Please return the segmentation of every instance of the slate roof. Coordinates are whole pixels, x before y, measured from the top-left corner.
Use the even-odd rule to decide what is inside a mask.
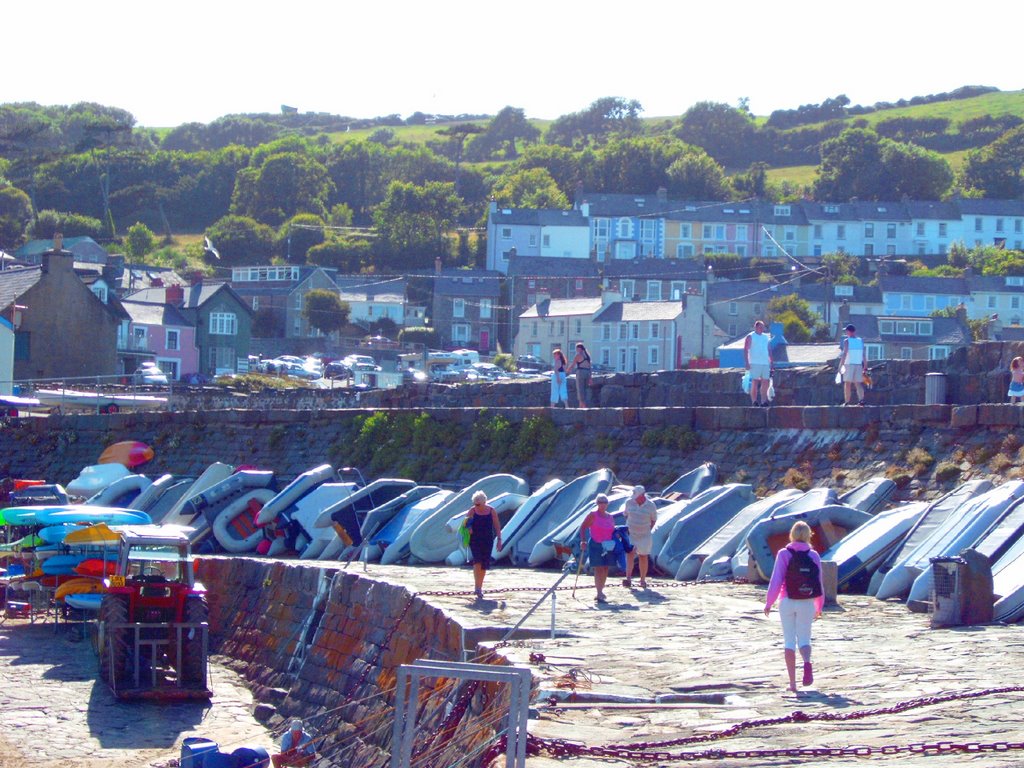
[[[857,334],[867,342],[874,343],[938,344],[942,345],[961,346],[970,344],[972,340],[970,329],[954,317],[931,317],[927,318],[894,316],[858,315],[850,315],[850,322],[857,328]],[[933,322],[933,332],[931,336],[911,335],[892,333],[881,334],[879,323],[884,320],[900,321],[905,320],[914,322],[929,321]]]
[[[41,266],[29,266],[10,269],[0,270],[0,311],[5,310],[38,282],[42,274]]]
[[[707,299],[709,303],[719,303],[725,301],[737,301],[766,302],[776,297],[797,293],[798,289],[795,282],[784,285],[765,283],[752,279],[746,280],[722,280],[707,284]]]
[[[53,249],[53,239],[36,239],[31,240],[20,247],[15,251],[15,255],[20,258],[37,257],[44,253]],[[93,246],[105,252],[103,248],[90,237],[86,236],[80,236],[76,237],[67,237],[63,238],[63,251],[73,251],[77,245],[83,244]]]
[[[555,257],[516,256],[510,259],[508,273],[509,277],[557,277],[580,278],[599,278],[599,268],[597,264],[589,259],[582,259]]]
[[[851,303],[882,303],[882,290],[876,285],[854,285],[852,296],[835,295],[835,284],[829,285],[830,297],[833,302],[840,302],[845,300]],[[825,301],[825,283],[810,283],[801,286],[797,291],[798,295],[805,300],[823,302]]]
[[[601,298],[583,298],[581,299],[553,299],[531,306],[520,315],[521,318],[550,317],[585,315],[592,315],[602,307]]]
[[[968,199],[962,199],[957,202],[962,215],[989,215],[1024,216],[1024,201],[1018,200]]]
[[[905,204],[908,215],[914,219],[960,220],[961,216],[960,210],[955,202],[923,201],[910,201]]]
[[[613,260],[604,264],[604,273],[606,277],[619,278],[639,277],[649,279],[703,281],[706,277],[706,271],[691,260],[669,259],[656,259],[651,258],[635,260]]]
[[[971,292],[1012,293],[1024,293],[1024,285],[1007,285],[1006,278],[1002,276],[974,276],[965,278]]]
[[[594,318],[594,322],[631,322],[669,320],[673,320],[683,313],[682,303],[678,301],[626,302],[619,301],[611,303],[606,307]]]
[[[482,270],[464,270],[456,272],[434,276],[434,295],[461,296],[498,297],[501,291],[500,273],[496,271]]]
[[[189,309],[196,309],[200,307],[222,290],[229,291],[240,305],[247,311],[251,313],[251,309],[226,282],[216,282],[208,283],[204,282],[184,287],[184,299],[182,308]],[[129,300],[153,303],[161,303],[165,301],[166,291],[164,287],[142,289],[124,298]]]
[[[129,300],[122,300],[121,304],[132,322],[150,325],[177,326],[194,327],[193,323],[186,319],[173,305]]]
[[[890,292],[952,295],[957,296],[967,296],[971,292],[966,279],[953,277],[918,277],[885,275],[879,278],[879,286],[883,294]]]

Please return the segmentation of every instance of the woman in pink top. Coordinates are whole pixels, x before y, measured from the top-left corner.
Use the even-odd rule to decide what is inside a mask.
[[[610,566],[616,562],[612,546],[614,533],[614,517],[607,512],[609,500],[605,494],[598,494],[595,499],[596,509],[588,514],[581,525],[580,534],[581,540],[580,555],[581,559],[585,548],[588,553],[590,565],[594,572],[595,584],[597,590],[596,603],[606,603],[604,588],[606,583]],[[589,532],[589,546],[587,539]]]
[[[779,610],[783,628],[785,661],[789,678],[791,691],[796,692],[796,649],[799,648],[803,663],[802,684],[806,686],[813,684],[813,672],[811,662],[811,623],[820,616],[824,603],[824,590],[820,557],[811,547],[812,530],[805,521],[797,521],[792,527],[790,533],[790,544],[777,553],[766,597],[764,612],[766,617],[781,594]]]

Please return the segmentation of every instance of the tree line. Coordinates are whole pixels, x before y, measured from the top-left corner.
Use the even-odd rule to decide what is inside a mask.
[[[954,194],[1010,198],[1024,194],[1024,125],[1011,119],[976,118],[969,128],[992,141],[969,152],[962,171],[956,175],[943,157],[917,143],[921,135],[940,135],[949,127],[938,120],[893,119],[877,126],[844,127],[837,122],[786,130],[758,126],[743,103],[738,107],[708,102],[697,103],[678,119],[652,125],[641,120],[642,106],[633,100],[607,96],[581,111],[558,117],[543,134],[520,109],[509,106],[486,122],[466,117],[439,127],[427,145],[401,142],[396,131],[398,116],[382,117],[368,138],[337,142],[318,131],[335,125],[328,116],[285,114],[274,120],[237,116],[218,120],[201,131],[191,123],[163,135],[137,127],[127,111],[91,104],[47,108],[32,104],[0,105],[0,247],[11,251],[28,237],[50,237],[57,226],[68,236],[87,234],[103,241],[121,237],[137,222],[153,233],[205,232],[216,245],[223,266],[276,259],[334,267],[346,273],[431,268],[438,257],[447,267],[480,263],[485,246],[480,234],[490,199],[504,207],[569,208],[578,188],[592,192],[649,193],[663,187],[671,198],[716,201],[749,197],[780,201],[811,196],[820,200],[939,199]],[[763,151],[774,140],[776,155],[816,153],[817,177],[809,189],[769,182]],[[194,247],[190,257],[201,260],[203,249]],[[415,122],[430,120],[418,112]]]

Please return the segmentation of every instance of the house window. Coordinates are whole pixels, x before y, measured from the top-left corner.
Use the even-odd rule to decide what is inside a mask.
[[[490,319],[492,316],[492,299],[481,299],[479,309],[479,313],[480,319]]]
[[[574,285],[576,291],[578,292],[582,291],[584,286],[582,279],[576,279]]]
[[[1004,218],[996,218],[996,232],[1004,232]]]
[[[558,322],[558,336],[565,336],[565,320],[561,318]]]
[[[166,329],[165,348],[169,351],[176,351],[180,349],[180,331],[176,329]]]
[[[864,228],[864,238],[874,238],[874,223],[865,223]]]
[[[651,366],[656,366],[660,364],[659,357],[659,348],[656,346],[650,346],[648,349],[648,364]]]
[[[608,367],[612,366],[611,365],[611,353],[609,348],[603,347],[600,355],[601,365]]]
[[[813,237],[816,239],[821,239],[823,236],[822,225],[818,224],[813,226]]]
[[[894,245],[887,245],[886,248],[886,254],[892,256],[896,254],[896,246]]]
[[[873,244],[868,243],[864,245],[864,255],[869,257],[874,255]]]
[[[93,285],[92,291],[96,296],[102,303],[106,304],[108,295],[106,286],[102,285]]]
[[[822,246],[820,245],[814,245],[813,248],[813,255],[819,258],[822,254]]]
[[[935,297],[931,295],[926,295],[924,299],[925,310],[930,312],[934,310],[936,301]]]
[[[14,342],[14,360],[19,361],[26,361],[30,360],[30,342],[31,332],[16,331]]]
[[[680,224],[679,237],[684,239],[688,239],[692,238],[692,225],[688,223]]]
[[[529,235],[528,242],[530,247],[536,247],[537,241],[536,234],[532,233]]]
[[[618,370],[622,372],[626,371],[626,357],[627,353],[625,348],[619,350]]]
[[[853,296],[853,285],[835,285],[835,296]]]
[[[1020,296],[1013,296],[1010,300],[1010,308],[1015,310],[1020,309]]]
[[[545,233],[542,237],[542,244],[544,248],[549,248],[551,244],[550,241],[550,235]]]
[[[629,218],[619,218],[617,225],[617,236],[620,238],[630,238],[631,222]]]
[[[682,297],[685,291],[685,283],[681,281],[672,281],[670,284],[670,300],[681,300]]]
[[[576,318],[574,321],[575,336],[580,337],[582,336],[582,319]]]
[[[254,312],[259,310],[259,296],[253,296],[251,300],[251,307]]]
[[[656,221],[652,219],[642,219],[640,223],[640,240],[646,244],[653,244],[656,232]]]
[[[846,229],[845,225],[839,224],[841,225],[837,225],[837,239],[842,240],[846,238]]]
[[[896,333],[899,335],[916,335],[917,331],[916,323],[912,321],[896,321]]]
[[[746,239],[748,236],[748,229],[747,225],[737,225],[735,229],[735,239],[740,240]]]
[[[981,217],[976,217],[974,223],[974,231],[978,232],[982,231],[983,225],[982,227],[983,222]]]
[[[933,325],[932,321],[928,320],[929,321],[922,321],[917,324],[917,331],[918,335],[925,336],[931,336],[933,332]]]
[[[883,359],[883,346],[880,344],[866,344],[865,347],[866,356],[868,360],[879,360]]]
[[[997,297],[993,295],[987,296],[987,309],[995,309],[997,305]]]
[[[753,304],[753,313],[755,317],[759,317],[762,313],[762,303],[757,302]]]
[[[624,340],[628,338],[628,327],[626,323],[619,323],[619,332],[618,336],[620,340]]]
[[[745,257],[747,252],[747,248],[746,245],[738,245],[735,247],[735,251],[738,256]]]
[[[709,224],[704,224],[702,228],[702,239],[708,240],[712,238],[712,226]]]
[[[943,346],[934,346],[929,348],[929,359],[934,360],[944,360],[948,358],[950,350],[949,347]]]
[[[662,285],[661,281],[654,280],[654,281],[647,281],[647,301],[660,301],[662,297]]]
[[[738,302],[729,302],[729,315],[734,316],[738,315]]]
[[[784,231],[784,241],[794,241],[796,238],[795,229],[791,228],[786,228]]]
[[[679,244],[677,247],[677,258],[692,258],[694,255],[694,246],[691,244]]]
[[[900,347],[900,355],[901,359],[908,360],[913,359],[913,348],[909,347]]]
[[[453,299],[453,317],[460,318],[465,317],[465,300],[458,298]]]
[[[774,216],[791,216],[791,211],[790,206],[786,205],[775,205],[774,208]]]
[[[895,223],[888,223],[887,226],[887,239],[895,239],[896,235],[896,230],[897,228]]]
[[[303,304],[303,295],[300,293],[295,293],[294,300],[293,304],[296,311],[301,311]]]
[[[639,339],[639,323],[630,323],[631,337],[633,339]]]
[[[733,338],[737,336],[737,327],[736,323],[729,323],[727,328],[727,332],[730,338]]]
[[[621,291],[624,300],[629,301],[635,296],[635,282],[632,280],[621,280]]]
[[[901,309],[910,309],[912,305],[912,296],[908,294],[902,294],[900,297],[900,303]]]
[[[607,341],[611,340],[611,323],[602,323],[602,340]]]
[[[235,313],[216,312],[212,312],[209,317],[209,333],[212,335],[225,335],[232,336],[237,335],[237,319]]]
[[[502,227],[501,230],[501,239],[508,240],[512,238],[512,231],[511,227]]]
[[[916,232],[917,236],[921,237],[925,236],[925,226],[924,222],[918,222],[916,226]]]
[[[885,334],[892,334],[894,330],[894,322],[890,320],[882,320],[879,324],[880,333]]]
[[[947,245],[945,244],[940,244],[938,249],[940,255],[946,255],[947,253]]]
[[[470,325],[466,323],[456,323],[452,325],[452,339],[453,343],[468,343],[470,338]]]
[[[946,222],[939,222],[939,237],[946,237],[948,229]]]
[[[538,336],[538,322],[533,320],[532,325],[532,332],[531,334],[534,338]]]
[[[715,225],[715,240],[725,240],[725,225]]]
[[[649,338],[655,339],[660,337],[660,324],[656,322],[651,322],[649,330]]]

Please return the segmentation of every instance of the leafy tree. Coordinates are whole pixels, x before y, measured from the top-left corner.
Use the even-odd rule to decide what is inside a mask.
[[[855,128],[846,130],[838,137],[825,141],[821,147],[821,160],[815,185],[815,199],[839,201],[854,198],[875,199],[881,186],[882,171],[881,140],[872,130]]]
[[[374,210],[374,219],[378,232],[375,250],[384,266],[401,269],[420,269],[432,267],[435,258],[447,259],[449,255],[449,242],[447,236],[459,215],[460,203],[452,184],[431,182],[421,186],[397,181],[391,183],[385,200]]]
[[[62,214],[54,210],[47,209],[40,211],[31,226],[31,236],[38,239],[52,239],[55,233],[60,232],[65,237],[78,237],[87,236],[96,239],[101,238],[103,231],[103,225],[101,221],[92,217],[70,213]]]
[[[383,336],[390,339],[394,339],[398,331],[398,326],[396,322],[390,318],[386,317],[381,317],[369,324],[370,334]]]
[[[326,215],[328,200],[334,192],[334,184],[330,179],[326,168],[320,163],[306,155],[293,152],[285,152],[268,156],[252,179],[252,195],[250,204],[244,208],[232,207],[234,211],[275,226],[298,213],[313,213],[320,216]]]
[[[819,327],[824,327],[820,317],[810,309],[809,303],[795,294],[787,294],[770,299],[766,311],[771,322],[779,322],[783,324],[784,334],[789,342],[805,342],[814,336]]]
[[[502,176],[494,187],[492,193],[495,200],[500,207],[566,209],[570,207],[569,201],[545,168],[533,168]]]
[[[156,237],[152,231],[144,224],[137,222],[128,229],[124,242],[125,251],[130,260],[135,261],[141,260],[146,256],[154,249],[156,242]]]
[[[328,224],[333,227],[348,227],[352,225],[354,216],[352,209],[346,204],[340,203],[333,206],[328,215]]]
[[[370,264],[372,257],[372,251],[370,242],[364,239],[348,239],[340,238],[327,241],[310,248],[307,252],[306,257],[309,263],[318,266],[336,269],[343,274],[357,274]]]
[[[23,191],[12,186],[0,187],[0,249],[14,250],[23,243],[26,230],[32,218],[32,206],[29,196]]]
[[[302,312],[303,317],[309,325],[326,334],[338,331],[348,323],[350,308],[348,304],[342,301],[336,292],[320,289],[315,289],[308,292],[305,296]]]
[[[856,285],[860,283],[857,274],[861,267],[862,260],[850,254],[838,252],[826,253],[822,258],[823,265],[828,271],[829,277],[833,283]]]
[[[876,198],[881,199],[893,199],[905,197],[917,200],[933,200],[942,198],[948,191],[953,183],[954,175],[947,161],[937,153],[922,148],[914,144],[907,144],[883,139],[881,143],[881,155],[882,169],[881,188],[876,191]]]
[[[981,149],[968,152],[960,177],[960,185],[965,188],[978,190],[987,197],[1008,199],[1017,198],[1024,194],[1024,124],[1011,130],[989,145]]]
[[[679,127],[674,134],[686,143],[702,148],[719,163],[735,167],[747,165],[757,159],[757,131],[755,123],[749,113],[722,103],[704,101],[693,105],[682,117]]]
[[[604,97],[595,101],[586,110],[561,116],[550,125],[545,137],[546,143],[578,148],[593,144],[602,144],[614,135],[623,134],[628,135],[640,133],[641,127],[640,115],[642,108],[639,102],[618,97]]]
[[[269,263],[274,248],[274,230],[268,226],[248,217],[229,215],[215,222],[207,231],[207,235],[219,253],[222,264],[228,266]]]
[[[700,151],[672,138],[663,137],[633,137],[612,139],[602,148],[595,151],[591,181],[595,188],[602,191],[626,193],[653,190],[663,187],[669,188],[672,184],[672,178],[668,171],[672,164],[689,152],[696,153]]]
[[[385,146],[394,146],[398,142],[395,131],[389,127],[380,127],[372,132],[367,138],[367,141],[381,144]]]
[[[536,144],[526,148],[515,165],[509,172],[523,171],[541,167],[548,172],[562,192],[571,202],[574,198],[577,184],[584,181],[583,163],[593,159],[594,155],[588,151],[578,153],[569,148],[547,144]]]
[[[524,109],[506,106],[493,118],[484,131],[472,139],[466,148],[466,158],[478,161],[491,159],[498,155],[507,160],[515,160],[518,156],[517,141],[521,140],[526,143],[536,142],[540,136],[540,130],[526,119]]]
[[[278,231],[277,238],[277,252],[282,255],[292,264],[306,264],[308,249],[325,242],[325,223],[323,219],[313,214],[298,214],[282,224]]]
[[[691,148],[672,163],[667,170],[669,194],[678,197],[701,200],[728,200],[731,195],[730,187],[721,167],[703,150]]]

